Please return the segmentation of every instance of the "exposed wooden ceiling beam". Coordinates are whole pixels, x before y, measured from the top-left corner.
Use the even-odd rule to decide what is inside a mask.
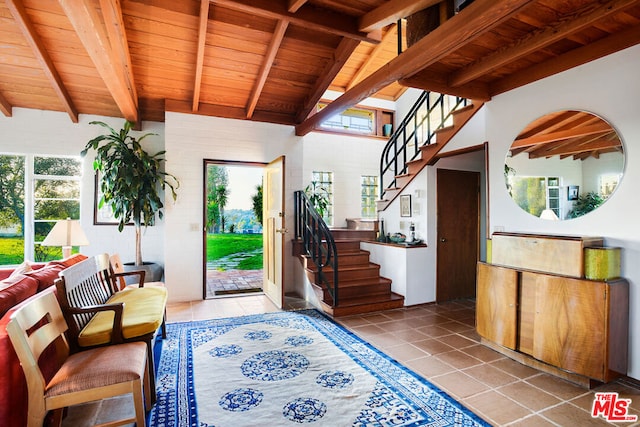
[[[305,135],[318,126],[325,120],[332,116],[341,112],[374,94],[391,83],[412,75],[437,61],[445,55],[457,49],[503,22],[534,0],[506,0],[499,2],[492,0],[476,0],[461,13],[446,21],[440,26],[395,58],[348,91],[319,112],[312,116],[296,127],[296,134],[300,136]]]
[[[618,12],[637,3],[637,0],[617,0],[603,4],[590,4],[582,9],[551,24],[533,33],[528,34],[526,38],[515,41],[510,45],[490,55],[483,57],[478,61],[452,74],[450,81],[451,86],[460,86],[481,76],[498,67],[509,63],[552,44],[583,28],[590,26],[596,21],[604,17]]]
[[[64,108],[74,123],[78,123],[78,112],[63,82],[34,27],[29,18],[21,0],[6,0],[6,4],[21,31],[29,44],[43,71],[57,95]]]
[[[309,8],[301,7],[294,14],[287,9],[288,2],[268,0],[210,0],[214,4],[246,13],[252,15],[261,16],[273,19],[289,21],[291,25],[296,25],[313,30],[351,38],[372,43],[379,43],[380,40],[377,32],[370,33],[365,33],[358,30],[358,23],[356,18],[343,14],[332,12],[328,10],[324,11],[317,8]]]
[[[289,22],[285,20],[279,20],[277,24],[268,48],[266,52],[256,81],[251,94],[247,107],[247,118],[251,118],[263,89],[265,83],[273,64],[275,58],[288,26]]]
[[[306,0],[288,0],[288,9],[287,9],[290,13],[294,13],[308,1]]]
[[[128,91],[138,109],[138,102],[137,91],[134,80],[133,71],[124,22],[123,19],[120,0],[100,0],[100,5],[111,47],[113,55],[118,60],[117,67],[123,70]]]
[[[448,82],[448,75],[444,74],[438,74],[424,71],[409,77],[401,79],[397,82],[404,86],[425,90],[477,100],[487,101],[491,99],[488,85],[481,82],[471,82],[465,85],[457,87],[450,86]]]
[[[366,33],[375,30],[380,29],[388,25],[413,14],[414,13],[432,6],[439,3],[444,0],[390,0],[379,7],[366,14],[360,18],[359,26],[359,30]]]
[[[397,25],[393,24],[388,30],[379,44],[375,46],[370,54],[362,65],[356,72],[351,80],[346,87],[347,90],[351,89],[356,83],[358,83],[370,68],[371,64],[377,59],[382,51],[385,44],[390,38],[395,37],[397,38]]]
[[[490,85],[490,91],[491,95],[496,95],[556,74],[600,58],[640,43],[640,25],[614,34],[590,44],[570,51],[562,55],[546,61],[537,64],[518,72],[514,73],[495,82]]]
[[[12,117],[12,106],[0,92],[0,111],[7,117]]]
[[[126,66],[123,62],[123,58],[113,51],[105,25],[118,25],[118,22],[109,22],[105,24],[104,18],[99,15],[95,3],[90,0],[58,0],[92,60],[101,77],[125,119],[138,123],[139,113],[137,107],[137,100],[134,100],[129,87]]]
[[[207,31],[210,2],[209,0],[201,0],[200,8],[198,37],[197,56],[195,70],[194,86],[192,104],[192,111],[197,112],[199,107],[202,77],[204,62],[204,54]]]
[[[327,64],[326,68],[321,73],[314,86],[310,91],[303,106],[299,111],[296,117],[296,123],[299,123],[306,119],[314,108],[351,55],[359,45],[359,41],[344,37],[340,42],[334,53],[333,61]]]

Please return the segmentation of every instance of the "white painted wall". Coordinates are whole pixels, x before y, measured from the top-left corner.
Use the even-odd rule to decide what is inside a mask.
[[[622,276],[628,279],[630,286],[630,328],[629,375],[640,379],[640,331],[634,326],[640,323],[640,223],[637,212],[640,207],[640,200],[637,196],[640,180],[640,144],[640,122],[638,118],[640,103],[640,84],[636,74],[640,66],[640,46],[636,46],[591,63],[495,97],[491,102],[485,105],[487,137],[489,141],[489,160],[491,167],[489,181],[491,190],[490,201],[490,225],[492,230],[497,226],[502,226],[507,231],[604,236],[606,245],[622,247]],[[506,191],[500,191],[505,186],[501,166],[509,146],[521,129],[534,119],[547,113],[562,109],[576,109],[589,111],[605,119],[620,133],[627,156],[624,176],[617,190],[609,200],[595,211],[585,216],[567,221],[545,221],[535,218],[519,209],[510,199]]]
[[[263,123],[207,117],[176,113],[166,113],[166,128],[167,170],[179,177],[182,185],[177,203],[167,207],[165,219],[165,250],[166,254],[165,281],[170,290],[170,299],[175,302],[202,299],[203,268],[202,263],[202,253],[203,159],[268,162],[280,156],[285,155],[286,183],[286,227],[289,231],[285,236],[285,291],[305,296],[309,295],[302,278],[302,271],[296,265],[300,262],[291,256],[291,240],[294,236],[293,211],[293,192],[304,188],[311,180],[312,170],[334,171],[335,190],[334,209],[336,225],[343,226],[347,217],[360,217],[360,174],[377,175],[379,157],[384,141],[376,138],[360,138],[322,133],[312,133],[302,137],[295,136],[293,127]]]
[[[381,152],[387,139],[351,137],[318,132],[306,135],[302,140],[304,155],[304,164],[302,172],[303,180],[300,189],[306,187],[311,181],[313,171],[324,171],[333,172],[334,188],[334,227],[346,227],[346,218],[361,218],[361,196],[360,177],[363,175],[378,176]]]
[[[488,140],[489,177],[482,177],[488,180],[488,194],[484,195],[489,205],[488,224],[483,224],[482,229],[492,232],[497,226],[506,231],[540,233],[603,236],[607,245],[623,247],[622,274],[630,283],[629,377],[640,378],[640,332],[635,326],[640,320],[640,265],[637,261],[640,255],[640,222],[637,217],[640,201],[637,196],[640,180],[640,167],[636,166],[640,158],[640,121],[636,118],[640,107],[640,84],[637,78],[637,71],[640,67],[640,46],[636,46],[594,62],[495,97],[472,120],[448,145],[445,152],[477,145]],[[607,202],[595,211],[583,217],[567,221],[543,221],[524,212],[510,199],[505,187],[503,169],[505,158],[511,144],[520,131],[531,121],[547,113],[565,109],[575,109],[589,111],[605,119],[620,133],[626,153],[624,177],[615,192]],[[436,168],[476,170],[483,169],[484,161],[464,155],[443,159],[417,176],[403,194],[414,194],[416,189],[426,189],[426,199],[420,204],[426,206],[426,212],[421,211],[411,219],[419,224],[419,237],[425,239],[430,250],[424,261],[429,269],[423,280],[435,289],[436,209]],[[387,231],[392,233],[403,228],[396,201],[383,214]],[[407,111],[416,99],[417,93],[410,90],[404,99],[399,100],[397,112]],[[481,260],[486,256],[483,246]],[[399,120],[404,113],[398,113]]]

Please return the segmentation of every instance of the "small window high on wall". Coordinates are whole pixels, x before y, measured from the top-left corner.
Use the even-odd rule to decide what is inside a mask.
[[[355,106],[332,116],[320,124],[319,130],[328,131],[334,133],[340,133],[365,136],[375,136],[390,137],[394,120],[394,111],[370,107]],[[328,102],[321,102],[317,104],[317,111],[321,110],[328,105]]]

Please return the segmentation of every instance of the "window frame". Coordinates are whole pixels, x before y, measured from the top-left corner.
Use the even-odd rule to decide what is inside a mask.
[[[73,201],[78,203],[78,217],[80,216],[82,207],[83,186],[82,185],[82,159],[80,156],[68,155],[58,155],[34,153],[12,153],[0,152],[0,156],[20,157],[24,163],[24,185],[23,204],[24,204],[22,237],[23,241],[23,260],[44,261],[49,261],[49,256],[42,260],[36,259],[36,246],[42,242],[36,239],[36,223],[54,223],[67,218],[45,219],[36,219],[36,202],[56,200],[65,201]],[[78,183],[78,194],[77,198],[61,197],[36,197],[36,181],[73,181]],[[35,169],[36,159],[39,158],[75,159],[78,163],[78,175],[56,175],[36,173]],[[55,251],[51,255],[55,257],[59,254]]]
[[[395,112],[391,110],[381,108],[358,105],[356,105],[344,111],[361,111],[365,113],[373,115],[372,124],[372,130],[369,132],[362,132],[354,130],[336,127],[336,128],[323,127],[323,123],[321,123],[315,127],[315,131],[353,136],[370,137],[378,137],[388,139],[390,135],[385,137],[383,130],[383,125],[387,124],[391,124],[393,129]],[[332,102],[329,100],[321,99],[316,106],[316,111],[317,113]],[[342,116],[344,112],[342,112],[331,117],[333,117],[337,115]]]

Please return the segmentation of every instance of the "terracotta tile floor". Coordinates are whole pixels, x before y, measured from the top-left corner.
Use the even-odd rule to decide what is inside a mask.
[[[593,390],[588,390],[523,365],[479,344],[479,338],[474,329],[474,301],[461,301],[436,305],[430,304],[337,319],[340,323],[381,350],[441,388],[491,424],[498,426],[562,426],[573,427],[611,425],[601,418],[593,419],[590,414],[595,391],[617,391],[621,397],[632,399],[630,414],[640,415],[640,390],[622,379]],[[278,311],[264,295],[243,296],[169,305],[167,312],[169,322],[185,321]],[[84,408],[73,412],[65,421],[64,426],[79,426],[102,413],[99,409]],[[287,299],[287,308],[304,308],[304,301]],[[640,422],[632,423],[616,423],[625,426],[640,426]]]

